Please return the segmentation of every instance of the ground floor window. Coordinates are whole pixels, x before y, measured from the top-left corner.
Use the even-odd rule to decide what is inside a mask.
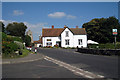
[[[65,45],[71,45],[69,43],[69,39],[66,39],[65,41]]]
[[[48,42],[47,41],[46,46],[52,46],[52,42]]]
[[[78,39],[78,45],[82,45],[83,43],[82,39]]]

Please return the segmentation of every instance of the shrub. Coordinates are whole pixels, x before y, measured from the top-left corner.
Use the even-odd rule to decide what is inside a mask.
[[[7,41],[3,41],[2,50],[4,55],[5,53],[6,55],[14,53],[14,50],[15,52],[18,48],[18,45],[14,43]]]
[[[95,48],[99,45],[96,44],[88,44],[88,48]]]
[[[11,36],[6,34],[2,32],[2,41],[16,41],[23,42],[21,38],[19,37]]]
[[[2,32],[2,40],[7,40],[7,35],[6,34]]]
[[[7,35],[8,41],[16,41],[23,42],[21,38],[19,37],[18,37]]]
[[[19,37],[13,37],[13,41],[16,41],[23,42],[21,38]]]
[[[18,41],[14,41],[14,43],[16,43],[18,45],[19,49],[23,49],[24,46],[22,45],[24,44]]]
[[[31,46],[31,37],[27,35],[26,34],[23,40],[25,42],[25,46],[28,46],[26,47]]]
[[[120,42],[117,42],[116,44],[116,48],[119,49],[120,49]]]
[[[60,47],[56,44],[56,45],[53,46],[56,48]]]
[[[112,43],[107,43],[105,44],[97,44],[99,45],[92,44],[88,45],[88,48],[97,48],[98,45],[98,48],[103,49],[115,49],[115,45]],[[119,49],[120,49],[120,43],[118,41],[116,44],[116,48]]]

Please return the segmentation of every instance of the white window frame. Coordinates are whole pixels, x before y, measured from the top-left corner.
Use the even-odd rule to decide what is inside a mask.
[[[69,39],[65,39],[65,45],[70,45],[70,40]]]
[[[83,39],[78,39],[78,45],[83,45]]]
[[[66,35],[65,33],[66,37],[69,37],[69,31],[65,31]]]
[[[46,46],[52,46],[52,42],[46,42]]]

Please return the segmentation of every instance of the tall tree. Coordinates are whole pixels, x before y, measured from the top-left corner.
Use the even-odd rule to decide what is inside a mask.
[[[118,29],[117,41],[120,41],[120,24],[118,20],[119,19],[117,19],[114,17],[110,17],[108,18],[99,18],[101,19],[96,18],[91,20],[90,22],[84,23],[82,27],[86,29],[88,37],[88,39],[90,39],[96,41],[100,43],[106,43],[110,42],[110,43],[114,42],[114,36],[112,34],[112,29],[116,28],[117,29]]]
[[[30,46],[31,44],[31,37],[27,35],[26,34],[23,40],[24,41],[26,46]]]
[[[3,22],[0,21],[0,30],[2,30],[2,32],[5,32],[5,26],[4,28],[5,24],[4,26]]]
[[[13,23],[9,23],[6,28],[7,33],[13,36],[24,37],[25,36],[25,32],[27,28],[26,24],[25,26],[24,23],[20,23],[14,22]]]

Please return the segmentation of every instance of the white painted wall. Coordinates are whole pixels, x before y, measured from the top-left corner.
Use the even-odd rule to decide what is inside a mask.
[[[62,32],[61,37],[61,47],[73,47],[73,42],[74,44],[73,39],[73,33],[67,28]],[[67,39],[71,40],[69,41],[69,45],[65,45],[65,40]],[[69,37],[66,37],[66,31],[69,31]]]
[[[74,42],[73,46],[74,44],[74,47],[78,47],[76,46],[80,47],[84,46],[82,47],[87,47],[87,35],[74,35],[73,39],[74,39],[73,43]],[[78,43],[78,39],[82,39],[82,45],[79,45]]]
[[[37,46],[38,47],[42,44],[38,43]]]
[[[55,44],[56,46],[56,41],[60,41],[60,37],[43,37],[42,39],[43,43],[43,47],[47,46],[46,43],[48,42],[52,42],[52,48]],[[47,41],[47,39],[51,39],[51,41]]]
[[[55,44],[56,46],[56,41],[61,41],[61,47],[78,47],[76,46],[80,47],[84,46],[82,47],[87,47],[87,35],[73,35],[73,34],[67,27],[61,34],[61,40],[60,37],[43,37],[42,39],[43,43],[43,47],[47,46],[46,43],[48,42],[52,42],[52,48]],[[83,44],[81,45],[78,44],[78,39],[82,39]],[[65,40],[68,39],[69,39],[69,45],[65,45]],[[66,37],[66,31],[70,32],[69,33],[69,35],[70,36]],[[47,41],[47,39],[51,39],[51,41]]]

